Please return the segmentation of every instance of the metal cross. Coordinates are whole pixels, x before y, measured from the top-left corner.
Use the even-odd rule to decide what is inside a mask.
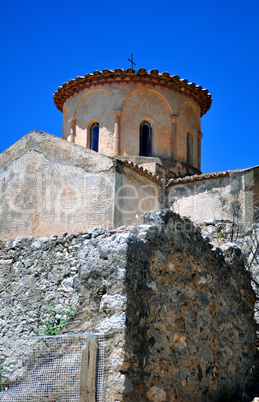
[[[132,60],[128,59],[128,62],[129,60],[132,64],[132,68],[133,70],[133,65],[135,65],[135,66],[137,65],[133,62],[133,53],[131,58]]]

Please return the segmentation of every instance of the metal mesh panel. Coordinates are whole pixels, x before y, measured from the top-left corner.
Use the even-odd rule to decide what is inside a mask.
[[[37,337],[15,338],[0,338],[0,402],[11,401],[23,402],[30,401],[40,402],[45,401],[79,401],[80,387],[80,379],[82,350],[88,341],[96,337],[98,342],[97,364],[96,375],[96,401],[102,401],[103,397],[104,344],[104,337],[100,334],[75,334],[71,335],[43,336]]]

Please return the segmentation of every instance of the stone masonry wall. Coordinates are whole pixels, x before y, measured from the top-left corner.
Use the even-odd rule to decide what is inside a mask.
[[[76,312],[73,320],[67,328],[68,333],[105,332],[107,340],[105,355],[107,364],[105,368],[105,387],[107,401],[113,400],[113,395],[109,395],[111,391],[118,396],[123,393],[125,381],[118,369],[122,356],[121,348],[124,344],[126,297],[125,281],[126,263],[126,246],[124,239],[127,234],[117,235],[115,242],[117,252],[112,260],[108,261],[102,258],[101,245],[107,236],[112,246],[111,232],[96,228],[87,233],[53,236],[49,238],[31,239],[23,238],[0,242],[0,267],[1,289],[0,316],[0,337],[15,337],[31,335],[35,335],[34,330],[38,328],[42,313],[53,306],[59,310],[64,311],[67,306],[75,306]]]
[[[94,229],[90,232],[56,236],[38,239],[21,238],[0,242],[0,274],[1,280],[0,329],[1,336],[7,337],[33,334],[38,325],[42,312],[52,305],[62,308],[72,304],[76,309],[74,317],[68,322],[65,332],[74,333],[92,331],[106,334],[104,389],[105,401],[217,401],[225,392],[240,394],[247,385],[251,368],[256,365],[256,334],[253,312],[255,297],[250,284],[250,278],[244,267],[242,254],[238,248],[226,249],[227,262],[221,250],[211,246],[187,220],[183,220],[170,210],[146,213],[144,225],[124,227],[114,230]]]

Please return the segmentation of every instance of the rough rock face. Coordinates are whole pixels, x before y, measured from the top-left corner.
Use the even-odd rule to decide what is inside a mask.
[[[140,400],[140,395],[152,395],[151,389],[157,393],[157,400],[166,400],[162,391],[166,392],[167,400],[215,400],[225,392],[242,392],[246,375],[255,363],[255,325],[253,319],[253,310],[255,298],[251,288],[249,275],[243,267],[241,250],[234,254],[233,262],[230,255],[228,265],[220,249],[211,250],[208,243],[204,242],[199,233],[195,232],[191,223],[183,220],[169,211],[160,211],[146,214],[144,223],[155,226],[147,227],[143,240],[149,253],[149,260],[145,258],[140,262],[140,252],[131,252],[128,263],[128,273],[130,292],[133,301],[129,304],[129,317],[133,317],[130,323],[127,342],[131,345],[135,341],[135,352],[131,359],[131,365],[128,370],[128,375],[134,385],[134,392],[127,400]],[[136,281],[136,272],[141,274]],[[136,260],[139,261],[136,269]]]
[[[76,313],[66,328],[67,332],[85,332],[89,331],[104,332],[106,337],[104,392],[106,401],[217,401],[222,395],[241,394],[246,387],[256,364],[256,331],[253,315],[255,296],[250,284],[250,277],[244,266],[244,257],[237,247],[227,248],[223,251],[217,247],[212,248],[188,220],[183,220],[169,209],[145,214],[144,225],[119,229],[112,231],[97,229],[84,234],[59,236],[36,240],[22,239],[14,241],[0,242],[0,255],[2,284],[1,295],[3,303],[0,307],[1,329],[2,336],[7,336],[30,333],[44,310],[51,304],[64,306],[70,303],[77,305]]]
[[[245,264],[246,269],[251,273],[252,283],[256,296],[255,313],[255,319],[258,325],[259,323],[259,223],[255,221],[245,225],[242,221],[210,220],[208,221],[196,223],[201,231],[202,236],[208,241],[214,244],[214,247],[221,247],[224,251],[226,248],[231,249],[235,249],[239,248],[242,250],[242,254]]]

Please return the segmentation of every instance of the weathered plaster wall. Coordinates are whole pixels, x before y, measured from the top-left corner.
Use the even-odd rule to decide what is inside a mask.
[[[99,135],[100,139],[99,146],[99,152],[108,155],[114,155],[114,136],[113,138],[114,123],[113,108],[111,95],[102,89],[97,89],[99,90],[87,92],[79,104],[76,110],[76,134],[75,143],[85,147],[90,147],[90,131],[91,125],[95,122],[99,122]]]
[[[249,206],[253,205],[253,209],[251,212],[251,209],[247,211],[247,216],[251,216],[252,213],[254,218],[258,223],[259,221],[259,166],[255,166],[257,167],[245,169],[244,176],[245,198],[245,203]]]
[[[190,157],[189,164],[198,167],[197,150],[197,140],[198,132],[200,132],[199,121],[199,116],[196,108],[190,102],[186,102],[181,105],[179,112],[179,117],[177,131],[177,145],[176,154],[180,160],[187,163],[187,133],[189,133],[190,139]]]
[[[146,89],[142,89],[134,93],[129,97],[125,101],[122,108],[121,125],[120,155],[139,155],[140,149],[140,143],[139,139],[140,133],[140,125],[142,121],[147,121],[151,123],[152,129],[152,153],[150,154],[157,156],[162,155],[167,158],[171,157],[171,141],[172,131],[170,117],[170,109],[164,99],[157,92]]]
[[[0,238],[5,239],[21,236],[34,236],[38,237],[67,232],[77,232],[94,226],[98,223],[106,228],[113,223],[113,211],[115,172],[114,161],[91,151],[70,144],[53,136],[44,133],[32,132],[8,150],[1,154],[0,164],[0,197],[1,201],[0,218]]]
[[[38,237],[82,231],[100,225],[106,228],[110,226],[116,227],[126,224],[132,224],[141,223],[144,212],[161,207],[161,186],[126,167],[123,162],[83,148],[42,132],[32,132],[1,154],[0,161],[0,239],[16,238],[17,236]]]
[[[143,216],[146,211],[150,211],[158,209],[162,207],[163,203],[162,190],[161,185],[156,183],[124,166],[123,171],[116,173],[115,201],[114,206],[114,228],[123,225],[132,225],[141,224],[143,220]]]
[[[75,315],[66,328],[67,332],[97,331],[106,333],[104,390],[106,401],[189,401],[218,400],[225,391],[241,393],[247,384],[247,375],[251,367],[256,364],[255,348],[255,325],[253,319],[254,294],[251,288],[249,274],[244,270],[242,254],[239,249],[225,249],[228,263],[219,249],[212,249],[188,221],[184,221],[167,209],[147,214],[143,225],[110,231],[99,229],[77,235],[54,236],[35,240],[21,239],[0,242],[0,266],[1,282],[0,327],[2,336],[30,334],[39,321],[41,313],[51,304],[63,306],[70,304],[77,305]]]
[[[213,179],[192,182],[173,185],[168,187],[167,191],[168,197],[168,206],[176,212],[184,216],[188,216],[195,221],[203,221],[216,219],[233,220],[233,217],[241,219],[244,222],[250,222],[253,218],[253,212],[255,205],[255,196],[257,189],[255,179],[257,174],[258,168],[251,168],[238,171],[229,171],[226,176]]]

